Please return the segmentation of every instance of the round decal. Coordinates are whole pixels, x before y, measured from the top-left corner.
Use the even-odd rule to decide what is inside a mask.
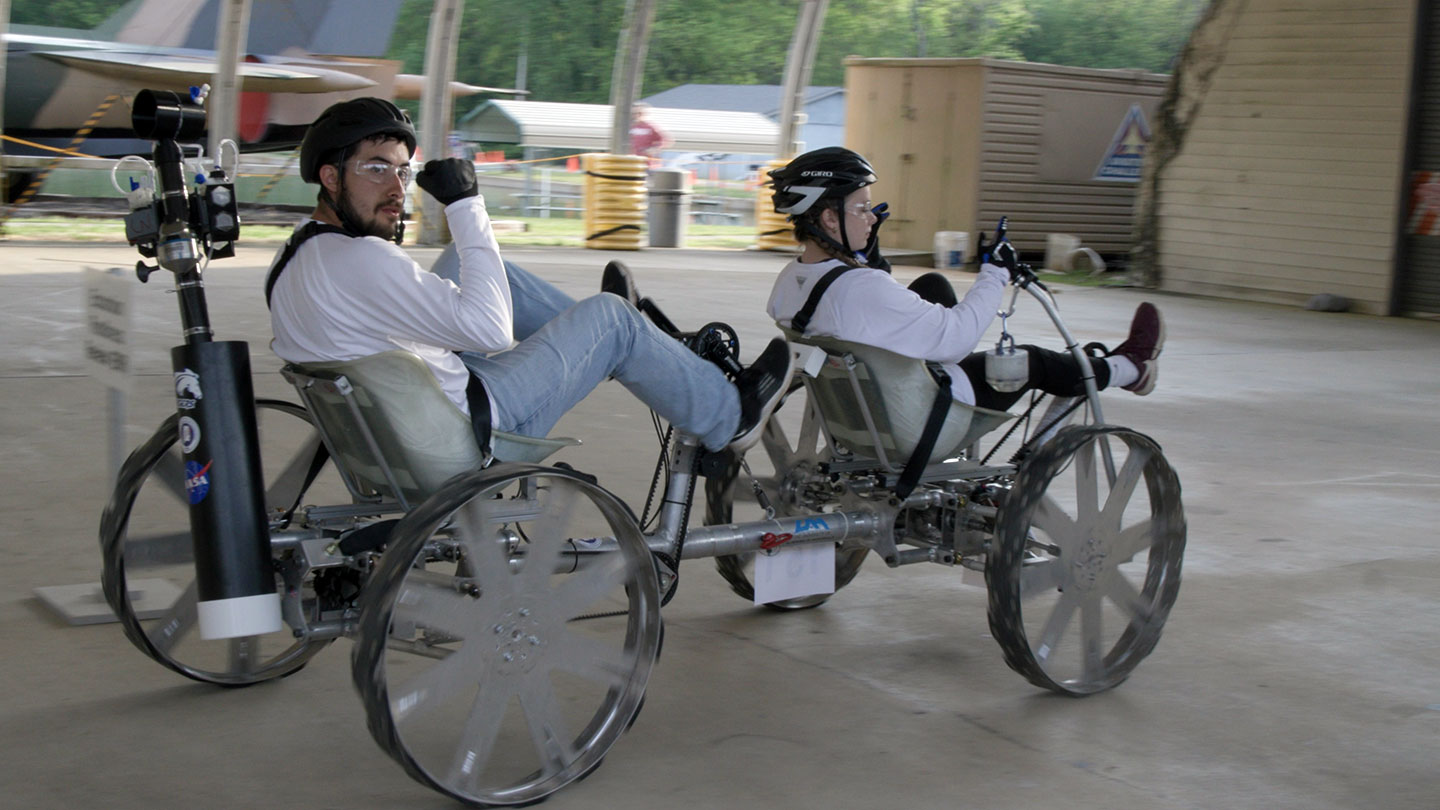
[[[207,462],[203,466],[195,461],[186,461],[185,466],[185,488],[189,502],[192,505],[200,503],[207,495],[210,487],[208,472],[213,462]]]
[[[179,437],[182,450],[185,454],[191,454],[199,444],[201,433],[197,422],[189,416],[182,416],[179,420]]]

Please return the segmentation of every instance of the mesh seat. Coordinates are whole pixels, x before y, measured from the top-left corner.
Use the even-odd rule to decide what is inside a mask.
[[[781,327],[790,343],[817,347],[825,351],[825,362],[807,384],[823,418],[830,438],[855,454],[878,460],[890,471],[899,471],[908,461],[920,439],[939,387],[923,361],[871,346],[825,337],[803,337],[789,329]],[[1014,417],[1008,413],[952,401],[928,464],[957,456],[959,452]]]
[[[478,469],[487,463],[474,437],[471,420],[452,403],[425,362],[413,353],[395,350],[348,361],[287,364],[281,373],[294,385],[316,423],[352,494],[367,501],[391,497],[407,509],[418,503],[454,475]],[[562,448],[581,444],[570,438],[535,438],[497,431],[492,434],[492,456],[496,460],[538,463]]]

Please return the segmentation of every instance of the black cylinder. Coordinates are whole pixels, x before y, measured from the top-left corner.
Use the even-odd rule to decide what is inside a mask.
[[[238,341],[196,343],[171,349],[185,473],[185,493],[189,502],[199,601],[203,602],[276,593],[276,585],[269,540],[247,343]]]
[[[159,140],[170,139],[190,141],[198,140],[204,135],[206,127],[206,114],[204,108],[195,103],[187,96],[172,91],[154,90],[141,90],[136,94],[132,107],[132,126],[138,137],[147,140]]]

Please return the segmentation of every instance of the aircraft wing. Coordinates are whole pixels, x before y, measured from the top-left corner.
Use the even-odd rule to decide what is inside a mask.
[[[394,77],[393,88],[395,99],[416,100],[421,99],[426,76],[414,74],[399,74]],[[452,80],[449,84],[449,93],[455,98],[481,93],[508,94],[518,96],[528,95],[529,91],[512,88],[493,87],[472,85]]]
[[[66,51],[35,51],[34,55],[54,61],[66,66],[107,78],[134,82],[139,84],[198,85],[212,80],[219,69],[215,60],[182,55],[127,51]],[[302,68],[263,63],[243,62],[237,65],[237,80],[242,91],[255,92],[321,93],[360,90],[375,86],[375,82],[354,74],[308,66]]]

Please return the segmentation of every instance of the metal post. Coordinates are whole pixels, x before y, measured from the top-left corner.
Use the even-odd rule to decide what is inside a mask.
[[[463,0],[435,0],[431,16],[426,48],[425,79],[421,103],[420,149],[426,160],[444,157],[453,114],[453,98],[448,90],[454,74]],[[424,245],[435,245],[447,243],[450,237],[442,206],[427,194],[421,194],[422,217],[418,243]]]
[[[803,0],[788,55],[782,90],[779,139],[777,145],[776,156],[780,159],[788,159],[799,151],[797,136],[804,107],[804,94],[808,86],[821,30],[828,5],[828,0]]]
[[[0,102],[4,99],[6,92],[6,72],[5,68],[8,57],[8,49],[5,38],[8,31],[10,16],[10,0],[0,0]],[[5,148],[3,139],[0,139],[0,191],[8,189],[7,175],[4,166]],[[4,132],[3,103],[0,103],[0,133]],[[0,206],[5,202],[0,197]]]
[[[219,15],[216,38],[217,66],[211,93],[207,102],[208,128],[207,154],[212,165],[220,165],[220,143],[226,139],[238,142],[238,115],[240,83],[238,79],[238,63],[246,48],[250,15],[251,0],[225,0]]]
[[[655,10],[654,0],[627,0],[625,19],[620,36],[611,80],[611,102],[614,112],[609,154],[622,155],[630,153],[629,132],[631,121],[631,108],[639,93],[650,28]]]

